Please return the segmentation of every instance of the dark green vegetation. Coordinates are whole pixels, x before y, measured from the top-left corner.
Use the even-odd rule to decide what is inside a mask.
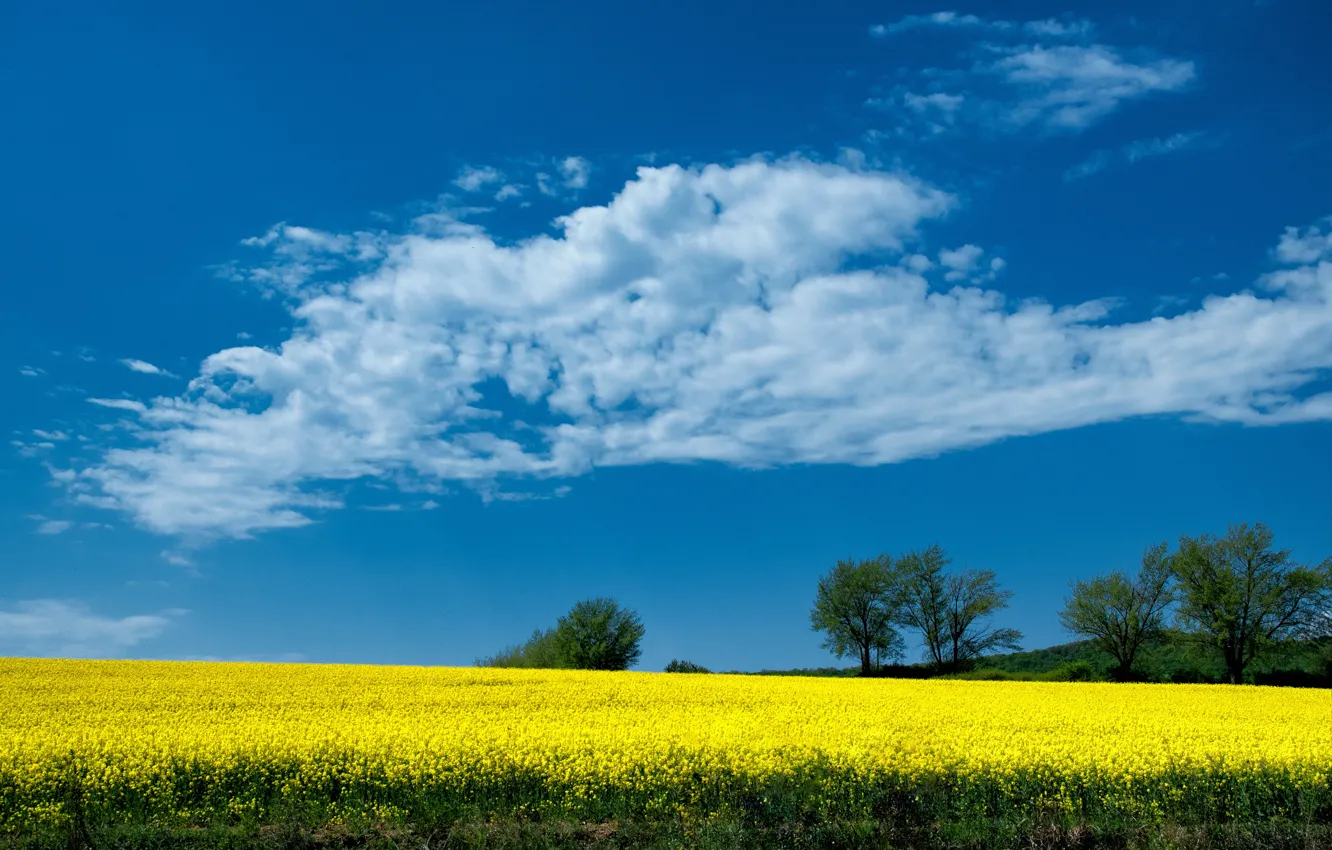
[[[882,850],[1185,850],[1332,850],[1332,824],[1304,825],[1278,821],[1253,824],[1216,824],[1200,827],[1165,825],[1064,826],[1002,821],[952,825],[905,825],[876,820],[754,825],[737,820],[647,822],[509,821],[474,820],[436,825],[357,825],[305,828],[293,823],[264,826],[179,829],[148,827],[91,828],[82,833],[58,829],[39,836],[0,836],[0,848],[19,850],[75,850],[109,848],[129,850],[330,850],[349,847],[372,850],[561,850],[640,848],[723,850],[747,848],[860,848]]]
[[[476,661],[479,666],[530,668],[604,670],[625,670],[637,661],[641,653],[640,645],[645,629],[638,615],[609,598],[599,597],[579,602],[551,628],[536,630],[524,644],[507,648],[497,655]]]
[[[1057,664],[1047,660],[1034,670],[1005,670],[995,656],[995,649],[1018,649],[1021,635],[1017,630],[989,627],[988,618],[1006,606],[1011,594],[1000,588],[992,571],[970,569],[946,573],[950,561],[938,545],[894,558],[886,554],[862,561],[842,560],[819,581],[810,617],[812,628],[825,634],[823,645],[836,656],[858,658],[860,675],[917,676],[920,665],[886,665],[885,659],[901,660],[904,644],[899,628],[915,630],[926,653],[925,668],[934,675],[959,678],[1205,682],[1311,685],[1332,685],[1332,674],[1324,650],[1332,632],[1332,557],[1313,567],[1292,562],[1290,550],[1275,550],[1271,530],[1259,524],[1230,526],[1225,536],[1181,537],[1175,553],[1164,543],[1147,547],[1137,574],[1118,572],[1074,582],[1059,619],[1068,631],[1084,638],[1073,652],[1056,646]]]

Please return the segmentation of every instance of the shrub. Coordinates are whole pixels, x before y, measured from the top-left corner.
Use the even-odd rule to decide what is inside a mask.
[[[1044,676],[1045,680],[1055,682],[1077,682],[1096,681],[1099,677],[1095,669],[1091,663],[1086,661],[1075,661],[1062,664]]]
[[[555,669],[568,667],[561,656],[556,645],[554,629],[536,629],[528,640],[523,645],[507,647],[496,655],[476,660],[476,666],[507,668],[530,668]]]
[[[707,668],[687,660],[680,660],[674,659],[665,667],[665,672],[670,673],[710,673],[711,671]]]

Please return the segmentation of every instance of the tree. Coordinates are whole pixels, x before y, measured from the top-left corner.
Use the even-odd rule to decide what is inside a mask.
[[[1123,681],[1131,677],[1134,662],[1141,647],[1148,641],[1161,638],[1165,624],[1166,610],[1172,600],[1171,581],[1171,560],[1166,542],[1147,547],[1144,552],[1139,573],[1131,578],[1119,571],[1087,580],[1078,580],[1072,583],[1072,591],[1059,615],[1060,622],[1068,631],[1091,640],[1094,645],[1115,659],[1116,665],[1111,674],[1113,678]]]
[[[565,615],[559,619],[554,631],[554,647],[566,667],[589,670],[624,670],[636,663],[641,654],[640,643],[645,631],[639,615],[620,606],[612,599],[600,597],[579,602]]]
[[[476,666],[510,668],[559,668],[567,666],[560,657],[555,642],[555,632],[554,628],[542,629],[537,628],[524,644],[516,646],[510,646],[493,656],[477,659]]]
[[[863,674],[868,674],[887,658],[899,658],[904,646],[894,624],[898,611],[895,573],[890,555],[881,556],[857,562],[847,559],[839,560],[835,567],[819,580],[815,601],[810,613],[811,629],[827,633],[822,646],[838,657],[857,657]]]
[[[1292,563],[1289,550],[1272,550],[1273,533],[1262,523],[1230,525],[1225,536],[1181,537],[1172,570],[1179,592],[1178,617],[1187,634],[1200,645],[1220,654],[1232,685],[1240,683],[1247,666],[1285,641],[1332,634],[1332,557],[1313,567]]]
[[[930,661],[939,671],[956,671],[964,668],[983,655],[999,649],[1020,650],[1021,633],[1015,629],[989,627],[985,621],[1007,605],[1012,593],[1000,589],[994,571],[969,569],[953,575],[946,575],[943,568],[952,561],[936,543],[923,551],[906,553],[898,562],[903,575],[901,621],[920,631]]]
[[[686,660],[673,659],[665,668],[665,673],[710,673],[711,671],[707,668]]]

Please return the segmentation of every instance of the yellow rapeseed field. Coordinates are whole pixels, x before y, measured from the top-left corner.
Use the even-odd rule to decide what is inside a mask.
[[[837,679],[448,668],[0,659],[0,829],[11,831],[76,817],[167,823],[261,820],[295,813],[319,819],[479,816],[666,817],[862,817],[913,811],[941,818],[1042,811],[1072,818],[1197,819],[1286,817],[1304,820],[1332,816],[1332,691],[1283,688]]]

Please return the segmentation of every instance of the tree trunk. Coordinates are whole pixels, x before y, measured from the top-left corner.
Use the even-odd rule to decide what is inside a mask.
[[[861,654],[862,676],[869,676],[872,672],[870,646],[867,644],[861,647]]]

